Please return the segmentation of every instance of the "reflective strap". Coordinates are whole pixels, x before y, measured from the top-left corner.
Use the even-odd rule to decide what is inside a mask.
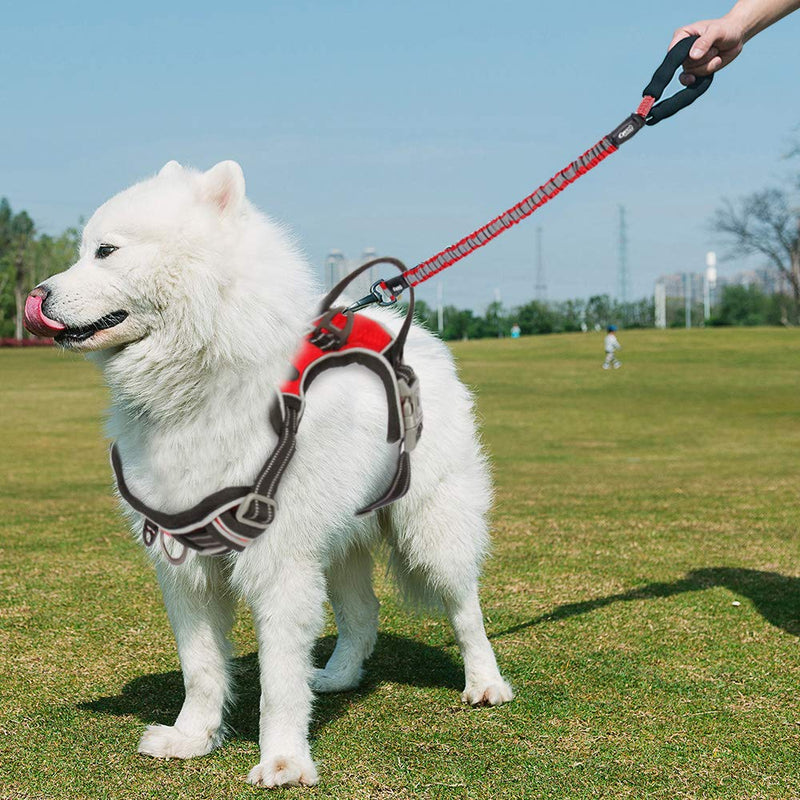
[[[296,434],[298,419],[298,411],[286,403],[283,410],[284,416],[278,442],[258,476],[252,490],[243,501],[244,509],[240,506],[235,517],[239,523],[254,524],[262,529],[270,525],[274,519],[277,506],[274,499],[278,486],[296,450]]]

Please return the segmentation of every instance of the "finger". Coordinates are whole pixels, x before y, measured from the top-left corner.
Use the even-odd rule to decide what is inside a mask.
[[[693,85],[696,81],[696,76],[690,73],[684,72],[679,76],[679,80],[681,84],[685,86],[689,86]]]
[[[723,58],[719,56],[716,56],[702,65],[693,66],[683,74],[689,77],[689,75],[698,77],[707,76],[714,73],[724,65]]]
[[[692,23],[694,24],[677,29],[674,33],[668,49],[670,50],[680,41],[690,36],[699,35],[703,32],[699,26],[704,23]]]
[[[710,62],[713,58],[719,55],[719,50],[717,47],[713,47],[700,59],[691,59],[690,66],[694,68],[703,66]]]
[[[713,26],[709,26],[700,37],[693,45],[689,53],[689,58],[694,61],[698,61],[703,58],[714,45],[717,38],[717,32]]]
[[[698,74],[699,69],[706,66],[712,59],[720,55],[717,48],[711,48],[703,58],[697,61],[692,59],[686,59],[683,63],[684,72],[692,74]]]

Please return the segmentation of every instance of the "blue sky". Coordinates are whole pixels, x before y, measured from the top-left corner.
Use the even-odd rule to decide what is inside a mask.
[[[536,188],[632,113],[676,26],[726,12],[730,2],[493,2],[324,2],[153,3],[20,3],[4,10],[4,45],[0,54],[0,191],[16,209],[26,208],[47,233],[75,224],[109,196],[173,159],[204,169],[229,157],[243,164],[250,198],[268,213],[290,225],[311,261],[321,270],[327,252],[335,247],[354,259],[368,246],[413,265],[467,234]],[[799,12],[755,38],[694,107],[641,135],[523,224],[426,285],[422,296],[431,301],[441,280],[446,303],[482,309],[498,292],[508,307],[527,301],[535,291],[535,229],[541,225],[549,296],[556,299],[616,291],[618,205],[627,207],[632,295],[648,295],[658,273],[703,269],[706,250],[727,251],[708,221],[723,197],[736,197],[784,180],[792,164],[781,159],[800,135]],[[720,272],[733,272],[741,263],[724,262]]]

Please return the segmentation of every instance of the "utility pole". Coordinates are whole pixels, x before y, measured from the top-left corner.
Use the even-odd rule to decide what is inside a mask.
[[[666,288],[664,283],[659,281],[655,285],[654,299],[655,309],[655,327],[658,329],[666,329]]]
[[[692,327],[691,320],[692,288],[691,273],[684,273],[684,288],[685,310],[685,326],[688,330]]]
[[[711,293],[716,286],[717,276],[717,258],[715,252],[709,251],[706,255],[706,268],[703,285],[704,291],[704,320],[709,321],[711,314]]]
[[[542,247],[542,226],[536,227],[536,270],[535,299],[540,302],[546,302],[547,298],[547,289]]]
[[[628,256],[628,240],[626,214],[625,206],[619,205],[619,229],[618,252],[618,298],[621,304],[627,304],[629,300],[629,279]]]

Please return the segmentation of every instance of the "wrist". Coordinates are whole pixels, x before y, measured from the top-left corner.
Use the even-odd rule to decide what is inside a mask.
[[[754,36],[768,24],[761,17],[753,7],[751,3],[746,0],[740,0],[735,5],[723,18],[736,32],[743,42],[745,42]]]

